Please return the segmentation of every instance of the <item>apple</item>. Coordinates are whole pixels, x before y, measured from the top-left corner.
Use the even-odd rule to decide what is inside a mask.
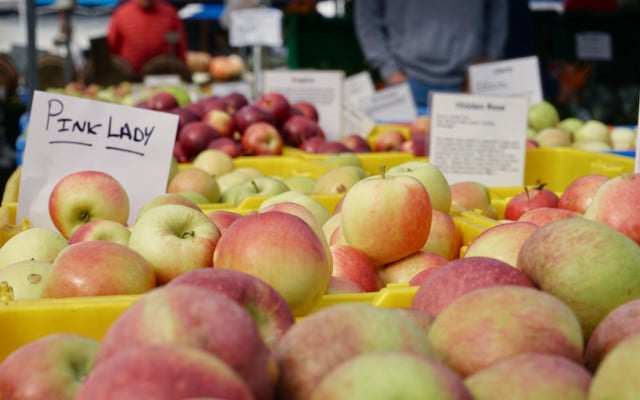
[[[608,144],[610,143],[610,135],[609,128],[603,122],[596,120],[589,120],[584,122],[584,124],[574,131],[572,137],[574,143],[593,142],[598,142]]]
[[[231,224],[245,215],[233,211],[221,209],[215,209],[206,214],[210,220],[214,223],[222,235]]]
[[[215,177],[202,168],[192,166],[181,170],[169,181],[167,188],[167,193],[194,192],[198,193],[204,196],[210,203],[214,203],[220,201],[220,189]]]
[[[218,137],[210,141],[207,146],[207,149],[213,149],[223,151],[231,157],[236,158],[242,155],[242,147],[240,142],[228,137]]]
[[[344,244],[349,245],[349,244],[344,236],[343,231],[340,225],[338,225],[331,233],[329,239],[329,245],[333,245]]]
[[[329,217],[321,226],[324,235],[327,240],[328,241],[335,230],[340,224],[340,215],[339,211],[337,211],[329,216]]]
[[[288,186],[280,179],[270,176],[260,176],[241,183],[237,184],[237,188],[233,193],[233,198],[225,199],[237,206],[241,204],[246,198],[253,196],[274,196],[289,191]],[[229,190],[234,188],[230,187]]]
[[[357,153],[367,153],[372,152],[371,146],[368,141],[357,133],[353,133],[345,136],[339,140],[352,152]]]
[[[194,202],[190,200],[184,196],[178,193],[162,193],[144,202],[136,215],[136,221],[142,217],[148,210],[154,207],[164,204],[178,204],[193,208],[193,209],[200,210],[199,206]]]
[[[224,202],[228,199],[228,195],[229,194],[225,195],[226,191],[231,187],[247,182],[251,180],[251,178],[241,171],[239,171],[234,169],[219,176],[217,176],[216,180],[220,189],[221,195],[221,201]]]
[[[160,91],[151,96],[148,100],[148,105],[151,110],[160,111],[168,111],[176,108],[180,106],[177,99],[173,94],[166,91]]]
[[[626,127],[614,127],[610,132],[610,140],[612,149],[617,151],[634,150],[636,149],[637,138],[637,134],[636,130]]]
[[[204,170],[215,177],[217,177],[225,173],[229,172],[235,168],[233,158],[223,151],[214,149],[204,149],[193,158],[192,163],[192,167],[196,167]]]
[[[408,153],[414,156],[419,157],[423,157],[428,155],[429,149],[427,143],[427,139],[423,137],[411,137],[400,144],[396,150],[402,152]]]
[[[330,153],[323,157],[323,161],[322,165],[327,167],[329,169],[333,169],[342,166],[346,166],[363,167],[362,162],[357,154],[350,152],[340,152],[336,153]]]
[[[258,107],[272,114],[276,121],[276,126],[281,126],[289,117],[291,113],[291,106],[287,98],[282,93],[274,92],[267,92],[259,95],[254,104]]]
[[[504,262],[494,258],[475,256],[452,261],[439,268],[426,278],[419,287],[412,301],[411,307],[428,313],[436,317],[450,304],[458,298],[478,288],[499,285],[515,285],[534,288],[533,284],[527,275]]]
[[[213,95],[198,100],[198,104],[199,104],[202,111],[201,120],[205,116],[207,112],[212,110],[225,111],[227,110],[228,104],[226,101],[219,96]]]
[[[220,55],[212,56],[209,63],[208,70],[214,81],[227,81],[239,79],[243,73],[245,68],[243,59],[239,55],[233,54],[228,55]]]
[[[527,118],[528,126],[535,131],[538,132],[544,129],[557,126],[560,121],[558,112],[555,106],[549,102],[544,100],[531,104],[528,109]]]
[[[616,347],[622,341],[636,334],[640,333],[640,299],[626,302],[617,307],[613,310],[597,325],[587,343],[584,355],[584,364],[591,372],[596,372],[600,364],[610,351]]]
[[[228,296],[210,289],[190,284],[178,284],[157,288],[141,296],[122,313],[118,317],[105,332],[96,359],[95,368],[100,368],[103,363],[108,363],[111,358],[146,345],[163,345],[171,347],[186,346],[207,352],[218,357],[246,381],[256,399],[272,399],[275,381],[275,366],[270,350],[260,335],[257,325],[244,307]]]
[[[409,127],[409,133],[411,137],[425,137],[429,136],[431,128],[431,117],[427,115],[419,115],[410,122]]]
[[[569,117],[562,119],[558,124],[558,128],[559,128],[572,134],[584,124],[584,123],[585,122],[578,118],[574,117]]]
[[[392,167],[387,170],[386,175],[389,176],[408,175],[417,178],[423,184],[429,195],[431,202],[433,208],[445,213],[449,212],[451,204],[451,188],[446,178],[443,173],[439,168],[427,161],[411,160],[413,161],[407,161]]]
[[[180,163],[186,163],[191,161],[191,156],[190,158],[184,150],[183,151],[182,144],[178,141],[176,141],[173,146],[172,153],[172,158],[174,158]]]
[[[124,224],[128,221],[130,206],[129,198],[126,190],[120,182],[113,176],[104,172],[95,170],[82,170],[65,175],[55,184],[50,193],[48,201],[49,214],[54,225],[60,232],[64,238],[68,239],[79,226],[94,219],[107,219]]]
[[[457,298],[437,315],[427,335],[439,358],[465,378],[508,358],[525,353],[545,353],[564,357],[577,363],[581,363],[584,340],[578,319],[575,314],[563,301],[548,293],[531,287],[505,284],[476,288]],[[442,271],[440,268],[434,275]]]
[[[220,136],[219,132],[203,121],[194,121],[186,124],[178,131],[177,138],[180,148],[189,161],[190,161],[199,153],[205,149],[212,140]]]
[[[42,290],[42,298],[57,298],[145,293],[156,286],[156,278],[151,265],[145,258],[130,247],[115,242],[102,240],[92,240],[72,244],[63,249],[53,261],[51,270]]]
[[[232,138],[234,134],[235,130],[235,126],[233,118],[227,111],[213,109],[208,111],[202,116],[201,121],[204,122],[210,126],[216,131],[218,132],[219,136]]]
[[[311,137],[304,140],[298,147],[301,150],[307,153],[311,153],[313,154],[318,153],[318,148],[326,141],[324,137]]]
[[[310,211],[318,222],[320,226],[324,225],[331,215],[325,206],[313,197],[299,192],[288,190],[264,200],[259,207],[259,210],[281,202],[293,202],[302,205]]]
[[[246,216],[229,226],[217,245],[213,258],[213,265],[217,268],[231,269],[248,273],[262,279],[272,286],[284,297],[296,316],[303,315],[309,312],[326,291],[332,272],[332,265],[322,240],[313,228],[300,218],[288,213],[276,211],[268,211]]]
[[[592,200],[587,207],[584,213],[585,218],[600,222],[610,226],[629,237],[637,243],[640,243],[640,214],[638,214],[638,195],[640,195],[640,173],[624,173],[603,182],[594,194]]]
[[[618,399],[633,399],[637,394],[640,389],[639,381],[635,378],[638,367],[638,360],[637,355],[640,350],[640,335],[636,334],[622,341],[615,347],[610,352],[600,365],[598,369],[594,374],[589,388],[588,399],[594,400],[611,398]]]
[[[572,146],[572,137],[571,133],[556,127],[550,127],[542,130],[537,133],[534,140],[535,140],[539,147],[553,147]]]
[[[216,268],[202,268],[185,273],[168,283],[167,286],[178,285],[193,285],[215,291],[229,297],[245,308],[249,314],[254,320],[264,341],[269,347],[273,347],[295,322],[294,317],[285,299],[271,286],[264,281],[252,275],[239,271]]]
[[[319,113],[317,107],[312,103],[307,101],[299,100],[291,103],[291,107],[296,110],[300,112],[300,114],[311,120],[315,122],[319,122]]]
[[[165,284],[182,273],[199,268],[212,266],[213,254],[221,235],[216,225],[200,210],[177,204],[163,204],[148,210],[131,228],[129,247],[143,256],[152,266],[159,284]]]
[[[197,121],[201,119],[201,115],[197,114],[193,109],[184,107],[178,107],[173,109],[167,111],[167,112],[178,115],[179,119],[178,120],[177,132],[179,132],[187,123]]]
[[[316,153],[321,154],[334,154],[350,152],[351,150],[344,144],[338,140],[325,140],[316,148]]]
[[[609,177],[598,174],[587,174],[573,179],[565,189],[560,196],[558,204],[558,208],[570,210],[583,214],[588,206],[591,202],[596,191],[602,184],[610,179]]]
[[[371,258],[375,265],[379,266],[398,260],[419,250],[424,246],[429,235],[432,216],[432,208],[428,193],[421,182],[412,176],[397,176],[375,175],[356,182],[345,194],[340,213],[341,217],[340,226],[347,243],[361,250]]]
[[[537,230],[538,226],[532,222],[522,221],[514,221],[489,227],[483,231],[470,242],[464,254],[464,257],[490,257],[504,262],[516,268],[518,255],[523,244],[530,235]]]
[[[200,206],[201,205],[206,205],[211,203],[209,199],[203,194],[198,192],[186,190],[187,191],[182,191],[174,193],[183,197],[190,202]]]
[[[244,166],[239,165],[234,168],[234,171],[240,172],[250,178],[255,178],[261,176],[265,176],[265,175],[259,168],[246,165]]]
[[[519,193],[508,200],[505,207],[504,215],[505,219],[514,221],[519,219],[522,214],[531,209],[542,207],[549,207],[553,208],[557,207],[560,198],[553,191],[544,188],[544,184],[540,184],[540,185],[530,188],[525,187],[523,192]]]
[[[587,399],[588,390],[592,380],[591,374],[580,364],[558,355],[538,353],[530,353],[513,356],[479,371],[465,379],[464,383],[476,400],[490,399],[504,399],[516,395],[523,395],[528,398],[550,399],[554,398],[568,400],[582,400]]]
[[[426,251],[420,250],[401,259],[382,266],[378,272],[384,284],[397,283],[408,283],[418,274],[428,269],[434,269],[446,264],[450,261],[438,254]]]
[[[584,216],[578,212],[555,207],[541,207],[532,209],[525,212],[519,217],[518,221],[532,222],[538,226],[542,226],[559,219],[570,218],[580,218]]]
[[[527,138],[525,141],[525,146],[526,150],[539,148],[541,146],[533,139]]]
[[[288,186],[291,191],[294,191],[309,195],[311,195],[316,185],[317,179],[309,176],[295,175],[284,179],[284,183]]]
[[[30,260],[39,261],[52,262],[61,250],[68,246],[68,241],[62,236],[60,232],[54,229],[43,227],[31,227],[18,232],[4,243],[0,248],[0,270],[5,267],[16,262]]]
[[[291,115],[281,124],[281,132],[285,144],[294,147],[298,147],[307,140],[314,137],[324,137],[322,130],[316,121],[300,115]]]
[[[339,399],[373,399],[381,397],[403,399],[473,399],[461,377],[443,363],[436,358],[396,351],[380,351],[357,355],[339,365],[318,383],[317,387],[311,392],[310,400]]]
[[[398,147],[407,139],[403,133],[399,129],[393,128],[385,128],[380,131],[374,138],[374,150],[378,152],[382,152],[397,151]]]
[[[82,225],[77,229],[74,232],[68,240],[68,244],[72,244],[92,240],[103,240],[115,242],[126,246],[128,244],[130,233],[128,226],[124,224],[110,220],[104,219],[94,219]]]
[[[323,174],[315,180],[315,184],[311,192],[312,195],[324,195],[343,194],[349,190],[355,183],[367,177],[368,174],[362,167],[345,165],[334,168]]]
[[[38,261],[30,259],[30,260],[17,261],[7,265],[0,270],[0,282],[6,282],[11,288],[12,300],[34,300],[42,298],[42,289],[51,272],[52,267],[52,263],[48,261]]]
[[[281,155],[283,150],[284,141],[275,126],[267,122],[255,122],[247,127],[242,134],[241,145],[244,152],[248,155]]]
[[[117,399],[122,400],[153,399],[157,400],[186,399],[220,399],[249,400],[255,398],[246,382],[226,363],[217,356],[189,346],[158,344],[147,344],[119,353],[96,366],[87,377],[78,390],[75,400],[98,400]]]
[[[422,253],[423,260],[426,264],[424,268],[420,271],[411,276],[407,282],[411,286],[420,286],[427,278],[429,276],[437,270],[437,268],[447,264],[450,261],[436,254],[422,251],[420,251],[416,254]],[[389,267],[393,266],[397,263],[401,263],[404,259],[386,266]],[[412,258],[415,256],[408,256]]]
[[[302,399],[309,399],[313,391],[325,377],[345,362],[359,355],[382,351],[397,351],[433,357],[433,349],[422,327],[409,315],[397,309],[377,307],[367,303],[342,303],[321,309],[299,320],[282,338],[274,348],[274,354],[281,373],[277,391],[280,397],[293,400]]]
[[[602,319],[617,306],[640,297],[640,247],[629,237],[605,224],[585,218],[569,218],[559,220],[538,228],[522,245],[517,262],[517,268],[526,273],[539,288],[557,297],[569,306],[579,318],[585,339],[588,340],[593,330]]]
[[[47,335],[27,343],[14,350],[0,365],[0,398],[5,399],[38,400],[46,399],[74,400],[77,392],[92,369],[99,344],[97,340],[80,335],[69,333],[57,333]]]
[[[247,127],[256,122],[266,122],[276,127],[277,122],[274,116],[270,113],[253,104],[247,104],[236,111],[233,115],[234,122],[237,129],[243,135]]]
[[[385,285],[378,273],[378,269],[370,259],[361,251],[354,247],[347,245],[336,244],[329,247],[330,249],[333,261],[333,276],[353,281],[366,292],[377,292]]]
[[[228,112],[233,115],[237,110],[246,105],[250,103],[247,98],[244,94],[234,91],[223,96],[222,98],[228,105]]]
[[[420,250],[428,251],[440,255],[449,260],[457,259],[460,255],[460,251],[462,244],[462,234],[460,230],[456,225],[453,219],[449,214],[433,208],[432,213],[430,232],[426,242]]]
[[[195,114],[196,114],[198,120],[201,119],[204,114],[204,106],[201,100],[195,102],[193,102],[179,108],[187,109]]]
[[[498,213],[491,201],[491,195],[488,187],[476,181],[462,181],[450,184],[451,200],[451,204],[463,209],[477,212],[489,218],[496,219],[498,218]]]
[[[329,284],[326,291],[326,294],[346,294],[363,293],[367,293],[361,287],[354,282],[348,279],[332,276]]]

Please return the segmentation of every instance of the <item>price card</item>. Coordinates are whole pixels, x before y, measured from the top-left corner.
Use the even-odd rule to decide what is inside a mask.
[[[352,75],[344,79],[343,88],[344,100],[360,108],[364,100],[371,97],[375,94],[375,88],[370,74],[366,71],[362,71],[362,72]]]
[[[181,86],[181,79],[179,75],[171,74],[167,74],[165,75],[146,75],[144,78],[144,85],[152,87],[169,86]]]
[[[344,77],[344,71],[321,70],[270,70],[264,72],[263,81],[263,93],[272,92],[278,92],[282,94],[292,103],[298,101],[308,101],[316,106],[319,116],[319,123],[328,139],[333,140],[339,139],[342,131],[341,126],[341,115],[343,102],[342,95],[342,88]]]
[[[374,120],[370,118],[362,111],[346,100],[343,104],[342,115],[342,129],[341,134],[343,137],[354,133],[366,139],[374,129],[376,124]]]
[[[25,150],[17,212],[18,221],[28,218],[33,226],[49,227],[55,229],[48,213],[48,200],[51,190],[61,178],[73,172],[85,170],[99,170],[115,177],[124,187],[129,195],[130,205],[129,223],[133,224],[138,211],[145,202],[166,191],[178,121],[177,115],[39,91],[34,91]]]
[[[363,99],[362,104],[362,108],[370,117],[379,122],[412,122],[417,116],[417,109],[410,89],[407,83],[390,86],[375,93],[373,96]]]
[[[526,146],[526,136],[528,101],[522,97],[481,96],[465,94],[433,93],[432,100],[430,151],[429,156],[430,162],[440,168],[450,184],[463,181],[475,181],[488,186],[522,186],[524,181],[524,166]]]
[[[530,104],[539,102],[543,100],[542,86],[540,76],[539,61],[537,56],[533,56],[515,59],[479,64],[469,67],[469,75],[470,89],[471,93],[481,95],[520,96],[529,98]]]
[[[281,10],[275,8],[261,7],[259,8],[254,8],[235,10],[230,13],[230,18],[229,41],[232,46],[239,47],[256,45],[277,47],[282,45],[282,20],[283,14]]]

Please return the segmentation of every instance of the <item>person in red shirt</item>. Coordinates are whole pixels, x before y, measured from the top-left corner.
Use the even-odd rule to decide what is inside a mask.
[[[153,58],[160,55],[174,55],[186,63],[187,41],[185,27],[176,10],[171,4],[162,0],[130,0],[118,6],[113,13],[107,30],[107,39],[111,52],[121,57],[131,65],[138,75],[144,64]]]

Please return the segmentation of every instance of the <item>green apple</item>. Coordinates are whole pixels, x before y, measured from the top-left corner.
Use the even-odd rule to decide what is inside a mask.
[[[233,170],[234,166],[233,158],[223,151],[215,149],[205,149],[197,154],[192,161],[192,166],[200,168],[206,171],[213,176],[218,177]]]
[[[317,200],[310,195],[309,195],[289,190],[266,199],[261,203],[260,208],[268,207],[270,205],[282,202],[292,202],[300,204],[306,207],[314,216],[321,227],[329,219],[330,215],[329,211]]]
[[[589,390],[588,400],[603,400],[607,399],[626,400],[631,400],[637,398],[640,388],[640,380],[637,379],[637,372],[640,368],[640,360],[638,357],[640,350],[640,334],[636,333],[617,344],[602,361],[593,376]]]
[[[233,200],[233,204],[237,206],[241,204],[244,199],[253,196],[274,196],[289,191],[288,186],[281,180],[277,178],[269,176],[261,176],[252,179],[249,181],[239,184],[239,188],[235,194]]]
[[[207,198],[204,194],[194,191],[182,191],[174,193],[182,197],[189,202],[197,205],[206,204],[210,204],[211,202],[208,197]]]
[[[94,170],[83,170],[66,175],[57,182],[51,191],[48,201],[48,208],[51,219],[54,225],[60,232],[64,238],[68,239],[79,226],[93,219],[108,219],[127,225],[130,209],[130,203],[128,195],[125,189],[117,179],[106,173]]]
[[[169,86],[165,85],[165,86],[158,87],[155,91],[155,93],[163,92],[167,92],[171,94],[175,97],[178,102],[178,105],[181,107],[191,103],[191,99],[190,95],[188,91],[185,87],[177,86]]]
[[[155,196],[143,203],[136,216],[136,220],[140,218],[145,212],[154,207],[163,204],[181,204],[195,209],[199,209],[198,203],[196,203],[188,198],[190,194],[182,193],[163,193]],[[207,202],[208,200],[198,193],[196,200]]]
[[[349,165],[350,166],[363,167],[359,158],[355,153],[349,152],[342,152],[340,153],[334,153],[326,155],[324,162],[325,166],[329,168],[336,168],[336,167]]]
[[[606,144],[610,144],[610,137],[609,128],[603,122],[596,120],[587,120],[581,127],[574,131],[572,137],[574,143],[591,142],[598,142]]]
[[[0,270],[0,282],[7,282],[11,286],[14,300],[33,300],[41,298],[42,289],[49,275],[52,268],[52,263],[48,261],[25,260],[13,263],[6,266]]]
[[[552,103],[544,100],[533,104],[529,107],[527,116],[528,120],[528,126],[538,132],[546,128],[557,126],[560,121],[558,112],[556,108]]]
[[[199,268],[212,266],[213,253],[221,234],[216,225],[201,211],[183,205],[173,204],[164,204],[153,208],[146,212],[131,228],[131,235],[129,241],[129,247],[138,252],[150,262],[155,272],[159,283],[164,284],[184,272]]]
[[[572,134],[581,127],[584,123],[581,119],[574,117],[569,117],[560,121],[557,127],[562,130],[571,134]]]
[[[446,178],[440,169],[427,161],[419,161],[408,161],[390,168],[386,172],[387,176],[409,175],[415,177],[423,184],[429,195],[433,209],[435,209],[445,213],[449,212],[451,204],[451,193],[449,184]]]
[[[292,176],[284,179],[285,185],[286,183],[290,190],[306,194],[311,194],[316,183],[316,179],[308,176],[304,176],[300,175],[301,176]]]
[[[5,244],[0,247],[0,269],[10,264],[20,261],[32,260],[52,262],[61,250],[65,248],[68,244],[67,240],[57,231],[53,229],[42,227],[32,227],[19,232],[8,240]]]
[[[227,189],[234,185],[243,183],[253,179],[243,172],[238,170],[232,170],[228,172],[218,176],[217,181],[221,191],[222,197],[225,197],[224,193],[225,193]]]
[[[318,195],[343,194],[349,190],[354,184],[368,176],[367,172],[361,166],[343,165],[334,168],[323,174],[317,179],[311,194]]]

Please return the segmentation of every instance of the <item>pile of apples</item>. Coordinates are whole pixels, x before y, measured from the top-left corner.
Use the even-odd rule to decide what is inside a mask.
[[[273,196],[246,214],[223,210],[206,212],[177,193],[167,193],[150,200],[128,227],[128,196],[116,179],[98,171],[84,171],[64,177],[50,194],[49,211],[56,230],[32,227],[16,235],[0,248],[0,274],[21,264],[23,284],[12,284],[17,299],[26,281],[37,299],[126,294],[139,295],[130,307],[118,317],[100,340],[69,334],[50,335],[17,348],[0,366],[0,398],[15,398],[27,388],[40,399],[65,391],[70,399],[136,398],[321,399],[375,398],[384,392],[405,398],[496,399],[515,393],[569,399],[632,398],[640,389],[636,373],[640,363],[635,355],[640,348],[640,244],[637,200],[640,196],[640,174],[625,174],[611,178],[582,177],[571,183],[557,200],[559,204],[583,205],[584,211],[520,219],[530,211],[544,209],[515,200],[507,215],[518,220],[504,218],[463,246],[461,233],[449,211],[454,207],[492,211],[489,189],[475,182],[448,183],[441,172],[426,160],[413,160],[357,180],[344,190],[334,209],[320,217],[305,203]],[[314,308],[326,294],[374,292],[393,282],[416,288],[409,308],[382,308],[357,302]],[[523,191],[529,200],[550,198],[542,186]],[[72,369],[54,366],[74,364],[73,374],[50,373]],[[39,262],[42,269],[24,273]]]
[[[527,139],[529,148],[544,147],[572,147],[592,151],[635,151],[637,139],[637,128],[625,127],[615,127],[611,128],[598,120],[590,120],[584,121],[575,117],[569,117],[561,120],[557,110],[551,102],[542,101],[531,105],[528,111],[528,126]]]

